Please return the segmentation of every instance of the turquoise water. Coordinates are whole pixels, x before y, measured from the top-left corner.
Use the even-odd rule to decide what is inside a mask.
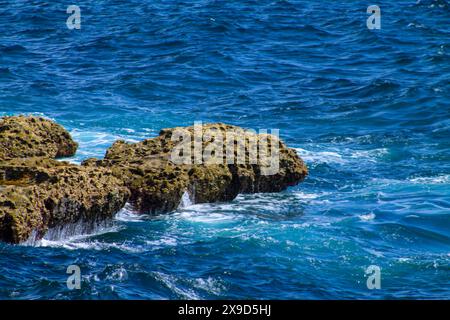
[[[117,138],[136,141],[155,136],[161,128],[204,122],[225,122],[253,129],[280,129],[280,136],[304,158],[311,172],[304,183],[278,194],[242,195],[232,202],[189,206],[174,213],[155,217],[134,215],[124,208],[112,225],[93,234],[18,246],[0,244],[0,298],[5,299],[117,299],[204,299],[230,298],[311,299],[450,298],[450,7],[447,1],[377,1],[382,13],[381,30],[367,30],[366,1],[219,1],[101,0],[81,2],[81,30],[67,30],[66,2],[0,1],[0,114],[42,114],[64,125],[81,145],[73,163],[92,156],[100,157]],[[370,264],[381,267],[381,290],[368,290],[364,271]],[[81,290],[68,290],[66,268],[73,264],[79,265],[83,276]]]

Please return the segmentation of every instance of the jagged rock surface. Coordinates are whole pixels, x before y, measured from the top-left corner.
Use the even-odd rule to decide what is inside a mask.
[[[113,176],[110,170],[103,168],[92,168],[78,166],[43,158],[31,158],[22,160],[17,159],[0,162],[0,240],[12,243],[19,243],[29,240],[31,236],[37,239],[42,238],[49,229],[69,224],[82,222],[88,224],[94,224],[110,218],[125,205],[129,195],[128,189],[124,187],[122,181]]]
[[[26,158],[29,157],[39,157],[56,158],[73,156],[77,150],[78,144],[73,141],[69,133],[61,126],[47,119],[41,117],[27,116],[0,117],[0,159]]]
[[[268,135],[260,135],[249,133],[238,127],[218,123],[201,126],[202,135],[213,137],[200,142],[203,151],[213,143],[217,143],[214,133],[221,132],[224,139],[222,156],[219,152],[213,158],[221,158],[212,164],[205,163],[195,164],[195,151],[192,146],[191,162],[187,164],[174,163],[172,155],[179,141],[172,141],[172,136],[176,130],[183,130],[191,135],[191,143],[194,139],[194,127],[163,129],[158,137],[137,143],[127,143],[123,141],[117,141],[107,152],[104,160],[89,159],[82,164],[86,166],[105,167],[111,168],[115,176],[122,179],[131,192],[130,200],[136,211],[147,213],[161,213],[175,210],[179,205],[184,192],[188,192],[192,202],[201,203],[233,200],[239,193],[278,192],[298,183],[304,179],[307,174],[307,169],[304,163],[298,156],[295,151],[286,147],[284,143],[274,136]],[[262,139],[267,139],[269,150],[271,145],[277,143],[279,148],[278,156],[279,162],[279,169],[275,174],[266,175],[263,171],[268,165],[260,159],[254,164],[250,163],[250,140],[258,142]],[[227,138],[232,140],[245,134],[247,140],[237,139],[233,151],[234,157],[231,162],[225,158]],[[245,163],[240,164],[236,161],[238,146],[241,142],[245,151]],[[226,137],[229,132],[234,133]]]
[[[115,142],[102,160],[88,159],[81,166],[57,161],[52,158],[74,155],[78,146],[63,127],[43,118],[18,116],[14,117],[5,117],[0,120],[0,240],[12,243],[19,243],[32,239],[41,239],[49,230],[82,222],[91,225],[110,219],[129,201],[139,213],[161,213],[173,211],[178,207],[184,194],[188,194],[192,202],[199,203],[233,200],[239,193],[278,192],[303,180],[307,174],[307,168],[295,152],[274,136],[246,132],[242,128],[218,123],[205,125],[200,128],[200,141],[198,127],[163,129],[158,137],[137,143]],[[258,155],[256,161],[252,157],[263,149],[269,152],[277,150],[277,170],[269,175],[266,170],[274,163]],[[180,141],[173,138],[181,132],[188,136]],[[179,146],[189,146],[180,152]],[[209,157],[204,154],[205,150],[210,150]]]

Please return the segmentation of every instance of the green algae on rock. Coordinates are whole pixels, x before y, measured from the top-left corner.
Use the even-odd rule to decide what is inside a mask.
[[[162,129],[158,137],[136,143],[116,142],[108,149],[104,160],[88,159],[82,164],[86,166],[107,167],[111,168],[115,176],[124,181],[131,193],[130,202],[137,212],[150,213],[162,213],[174,210],[178,207],[186,191],[192,203],[202,203],[233,200],[239,193],[279,192],[302,181],[307,174],[307,167],[294,150],[290,149],[275,136],[250,132],[238,127],[219,123],[203,125],[200,129],[194,126],[181,128]],[[277,171],[267,175],[264,171],[268,166],[262,157],[254,157],[253,151],[261,152],[263,141],[266,141],[267,149],[277,149]],[[174,161],[173,155],[177,153],[180,141],[175,137],[181,135],[188,137],[183,143],[188,143],[183,161]],[[206,158],[204,153],[199,155],[194,141],[200,136],[200,150],[210,150],[212,157]],[[245,161],[238,161],[240,157]],[[250,161],[253,156],[255,161]]]
[[[55,228],[75,223],[84,223],[92,225],[112,218],[125,204],[129,196],[129,190],[123,187],[123,183],[112,175],[110,170],[103,168],[92,168],[79,166],[44,158],[30,158],[22,160],[18,159],[2,161],[0,165],[0,240],[11,243],[23,243],[32,237],[39,239],[43,237],[49,229]]]
[[[42,117],[28,116],[12,116],[10,117],[4,117],[0,118],[0,159],[24,158],[31,157],[39,157],[56,158],[73,156],[77,150],[78,144],[73,141],[68,131],[61,126],[49,120]]]

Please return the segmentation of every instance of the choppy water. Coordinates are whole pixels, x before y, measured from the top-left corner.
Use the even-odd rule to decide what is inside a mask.
[[[155,217],[136,216],[124,209],[110,226],[93,235],[43,241],[35,246],[0,245],[0,298],[172,299],[223,298],[323,299],[337,298],[450,298],[450,7],[447,1],[300,1],[253,0],[233,1],[174,1],[168,0],[80,1],[82,16],[81,30],[67,30],[65,1],[0,1],[0,114],[37,113],[52,118],[67,127],[81,147],[73,162],[92,156],[102,157],[108,145],[119,138],[135,141],[156,135],[160,128],[191,124],[196,120],[225,122],[255,129],[280,128],[282,138],[306,160],[311,172],[305,183],[279,194],[244,195],[229,203],[186,206],[174,214]],[[364,271],[370,264],[382,267],[382,290],[367,290]],[[379,4],[382,12],[382,30],[369,31],[366,26],[368,4]],[[68,291],[66,269],[70,264],[80,265],[83,277],[81,290]]]

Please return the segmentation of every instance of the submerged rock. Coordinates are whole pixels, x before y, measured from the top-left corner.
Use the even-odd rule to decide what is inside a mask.
[[[42,238],[49,229],[80,222],[94,224],[112,218],[125,204],[129,195],[129,191],[120,180],[113,176],[110,170],[103,168],[92,168],[78,166],[43,158],[31,158],[22,160],[17,159],[0,162],[0,240],[12,243],[20,243],[28,240],[32,237],[38,239]]]
[[[122,179],[131,192],[130,201],[136,211],[146,213],[161,213],[175,210],[180,204],[183,194],[187,192],[192,203],[201,203],[233,200],[239,193],[278,192],[303,180],[307,174],[307,168],[295,151],[289,148],[275,136],[250,132],[238,127],[217,123],[195,127],[163,129],[158,137],[137,143],[128,143],[118,140],[107,152],[104,160],[89,159],[83,163],[84,166],[105,167],[111,168],[115,176]]]
[[[78,144],[73,141],[69,133],[61,126],[51,121],[41,117],[27,116],[0,117],[0,159],[24,158],[31,157],[41,157],[53,158],[73,156],[77,150]]]

